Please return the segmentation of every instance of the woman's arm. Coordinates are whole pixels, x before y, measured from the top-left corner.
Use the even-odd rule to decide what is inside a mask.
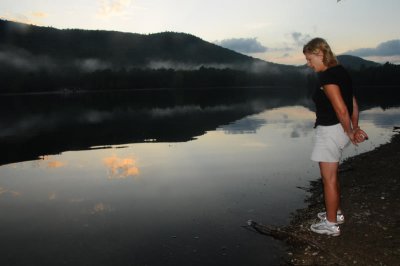
[[[342,96],[340,90],[338,86],[334,84],[328,84],[323,86],[326,95],[330,101],[336,113],[336,115],[344,130],[352,142],[355,146],[357,142],[354,136],[354,133],[352,125],[353,115],[351,119],[349,113]],[[358,127],[358,110],[357,112],[357,117],[355,117],[357,125]]]
[[[359,143],[363,142],[363,141],[368,139],[368,135],[360,128],[358,124],[359,118],[359,109],[357,101],[355,97],[353,97],[353,112],[351,118],[353,129],[355,136],[356,141]]]
[[[353,112],[351,118],[353,129],[355,129],[359,128],[358,124],[359,118],[359,110],[357,101],[355,97],[353,95]]]

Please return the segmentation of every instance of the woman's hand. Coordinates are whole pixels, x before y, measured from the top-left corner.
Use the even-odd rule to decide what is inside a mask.
[[[361,143],[365,141],[366,140],[368,140],[368,136],[365,131],[364,131],[358,127],[353,130],[354,134],[354,139],[356,143]]]

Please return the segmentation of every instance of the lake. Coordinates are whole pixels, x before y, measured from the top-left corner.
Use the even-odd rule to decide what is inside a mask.
[[[249,89],[235,89],[193,90],[189,92],[168,90],[108,93],[44,94],[21,96],[1,96],[0,137],[0,234],[2,255],[0,261],[2,265],[262,265],[277,265],[285,254],[285,245],[269,237],[257,234],[242,227],[250,219],[273,225],[287,225],[294,211],[305,206],[304,199],[308,193],[297,187],[306,187],[310,181],[319,178],[318,166],[309,159],[312,144],[314,119],[313,104],[306,96],[289,88]],[[393,126],[400,126],[400,105],[384,106],[378,104],[361,102],[360,126],[369,134],[370,139],[357,147],[351,146],[346,149],[344,158],[368,151],[390,140]]]

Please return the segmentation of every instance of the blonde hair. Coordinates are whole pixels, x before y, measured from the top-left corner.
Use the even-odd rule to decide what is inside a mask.
[[[314,38],[304,45],[303,50],[303,54],[308,53],[313,54],[317,54],[322,51],[323,57],[323,62],[327,67],[331,67],[337,65],[339,63],[337,59],[326,40],[322,38]]]

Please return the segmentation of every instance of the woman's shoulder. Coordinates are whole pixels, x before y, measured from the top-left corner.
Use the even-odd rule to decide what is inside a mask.
[[[339,64],[328,68],[324,71],[323,72],[319,72],[319,77],[321,84],[342,84],[342,82],[350,79],[350,75],[347,71],[342,65]]]
[[[339,64],[336,65],[328,68],[323,75],[334,76],[348,76],[349,74],[345,67],[343,65]]]
[[[332,72],[347,72],[347,71],[343,65],[342,64],[338,64],[333,66],[332,66],[327,69],[327,71]]]

